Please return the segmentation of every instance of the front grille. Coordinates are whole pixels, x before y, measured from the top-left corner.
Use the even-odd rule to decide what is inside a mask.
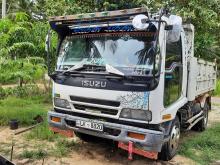
[[[117,115],[118,111],[118,110],[113,109],[109,109],[96,107],[84,105],[77,104],[73,104],[74,108],[78,110],[86,111],[91,112],[89,111],[96,113],[111,115]]]
[[[74,96],[70,96],[70,99],[73,101],[75,101],[87,103],[96,104],[109,106],[118,107],[120,106],[120,102],[116,101],[109,100],[99,99],[90,98],[82,97]]]

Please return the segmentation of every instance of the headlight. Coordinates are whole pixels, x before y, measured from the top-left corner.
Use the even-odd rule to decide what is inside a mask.
[[[69,102],[67,100],[58,98],[54,98],[54,106],[64,108],[70,109],[71,108]]]
[[[129,109],[125,108],[127,109],[122,109],[120,116],[120,118],[132,119],[137,120],[147,121],[151,121],[152,119],[152,112],[148,110],[143,110],[133,109]]]

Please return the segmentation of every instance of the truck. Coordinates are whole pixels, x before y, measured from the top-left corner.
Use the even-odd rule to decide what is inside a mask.
[[[215,87],[216,81],[216,61],[211,62],[194,57],[194,26],[183,22],[181,17],[170,13],[168,9],[162,9],[154,14],[144,7],[129,9],[50,17],[49,22],[52,30],[58,34],[57,57],[56,68],[48,74],[53,81],[53,110],[48,112],[48,121],[51,130],[69,136],[76,136],[85,141],[90,141],[100,138],[109,139],[117,142],[118,147],[128,152],[128,158],[132,159],[133,153],[152,159],[159,159],[167,161],[173,158],[178,151],[181,132],[189,130],[205,131],[208,121],[208,113],[211,108],[211,94]],[[48,57],[48,68],[51,69],[51,29],[46,38],[46,45]]]

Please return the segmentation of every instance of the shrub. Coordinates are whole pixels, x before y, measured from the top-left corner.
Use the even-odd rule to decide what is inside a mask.
[[[216,96],[220,96],[220,79],[218,79],[216,83],[216,90],[215,88],[214,95]]]
[[[4,99],[10,96],[13,96],[21,98],[36,96],[42,95],[44,94],[42,90],[41,91],[37,85],[27,85],[20,87],[21,86],[13,87],[5,88],[5,89],[1,87],[0,88],[0,99]]]
[[[1,87],[0,88],[0,100],[6,98],[7,97],[7,93],[6,90]]]
[[[46,67],[42,58],[36,57],[30,57],[32,58],[27,58],[16,60],[9,59],[5,58],[0,58],[0,83],[5,84],[11,82],[15,82],[19,80],[20,82],[20,86],[21,86],[26,83],[30,83],[42,79],[46,71]]]

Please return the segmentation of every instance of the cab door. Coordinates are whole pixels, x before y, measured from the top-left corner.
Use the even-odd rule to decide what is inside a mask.
[[[184,97],[186,92],[184,85],[183,87],[183,82],[185,82],[186,77],[182,76],[187,74],[184,66],[186,66],[186,59],[184,55],[185,51],[182,43],[184,42],[184,35],[181,31],[181,34],[178,41],[174,41],[174,42],[166,40],[166,48],[165,67],[165,75],[164,80],[165,78],[164,91],[164,107],[167,107],[171,105],[176,102],[179,98]]]

